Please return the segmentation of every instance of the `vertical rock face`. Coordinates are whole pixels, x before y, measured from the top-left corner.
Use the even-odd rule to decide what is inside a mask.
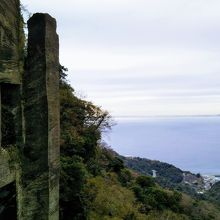
[[[15,185],[16,177],[19,172],[17,157],[19,155],[17,150],[11,155],[12,151],[8,146],[15,145],[19,148],[23,145],[21,140],[22,129],[21,124],[22,120],[21,107],[21,81],[23,62],[23,50],[24,40],[22,19],[20,13],[20,4],[19,0],[0,0],[0,129],[0,188],[5,185],[6,188],[11,183]],[[6,219],[5,216],[1,217],[2,211],[0,214],[0,219]],[[8,193],[7,190],[3,189],[3,194]],[[17,155],[15,159],[13,155]],[[5,208],[0,205],[0,208]],[[2,210],[4,214],[4,210]]]
[[[47,14],[41,14],[37,13],[28,22],[29,35],[28,42],[28,54],[26,70],[23,81],[24,101],[24,116],[25,126],[24,133],[25,139],[24,156],[22,160],[22,196],[21,219],[39,219],[43,220],[50,219],[55,220],[59,218],[59,156],[59,137],[60,133],[59,122],[59,82],[58,37],[56,33],[56,21]]]
[[[1,0],[0,3],[0,82],[19,83],[21,74],[20,74],[22,66],[23,58],[23,54],[22,56],[24,38],[23,33],[22,26],[23,28],[23,22],[20,13],[20,4],[19,0]]]
[[[12,170],[10,164],[11,159],[9,153],[5,150],[0,148],[0,188],[1,188],[10,183],[14,181],[15,179],[15,170]]]
[[[0,97],[0,115],[3,115],[2,118],[5,119],[3,116],[9,113],[14,124],[15,122],[14,129],[15,133],[13,137],[7,139],[13,139],[13,143],[7,143],[10,144],[14,144],[20,142],[21,132],[21,101],[20,96],[21,92],[20,88],[21,78],[23,70],[23,54],[24,42],[23,25],[23,21],[20,12],[20,4],[19,0],[0,0]],[[2,131],[3,133],[2,135],[0,131],[0,141],[3,135],[3,143],[0,143],[0,146],[4,146],[4,136],[8,131],[6,132],[3,127]],[[0,129],[2,123],[1,116],[0,117]],[[5,108],[1,109],[1,102],[4,107]]]
[[[18,220],[30,220],[34,219],[47,220],[55,220],[59,219],[59,147],[60,134],[59,90],[59,49],[58,36],[56,33],[56,20],[47,14],[36,14],[29,20],[28,25],[29,32],[28,47],[25,71],[24,74],[22,68],[24,63],[23,54],[24,42],[19,0],[0,0],[0,131],[0,163],[0,188],[16,181],[17,195]],[[6,131],[1,127],[2,123],[2,115],[10,125],[6,127]],[[10,150],[11,145],[15,146],[15,152]]]

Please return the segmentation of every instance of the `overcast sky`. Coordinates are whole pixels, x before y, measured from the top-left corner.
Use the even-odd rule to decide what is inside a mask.
[[[211,115],[220,113],[220,0],[214,0],[82,0],[47,0],[43,1],[35,0],[22,0],[22,4],[32,13],[37,12],[47,12],[57,19],[60,42],[60,62],[69,69],[69,79],[71,84],[77,92],[107,110],[114,116],[137,116],[160,115]]]

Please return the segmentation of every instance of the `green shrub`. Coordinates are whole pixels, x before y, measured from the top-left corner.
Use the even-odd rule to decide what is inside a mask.
[[[142,187],[142,188],[151,187],[155,186],[155,182],[153,178],[152,177],[144,176],[138,176],[136,180],[136,183]]]

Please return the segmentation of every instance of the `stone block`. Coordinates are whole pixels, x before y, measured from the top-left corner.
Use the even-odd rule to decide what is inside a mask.
[[[0,3],[0,83],[13,83],[17,84],[21,82],[21,77],[23,62],[23,49],[24,43],[23,26],[23,22],[22,18],[20,14],[20,4],[19,0],[1,0]]]

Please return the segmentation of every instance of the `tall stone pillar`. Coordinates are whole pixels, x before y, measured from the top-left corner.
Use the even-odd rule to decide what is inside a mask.
[[[56,20],[47,14],[38,13],[33,15],[28,22],[28,54],[23,82],[24,108],[24,137],[25,141],[23,157],[21,161],[21,193],[19,197],[20,202],[19,219],[26,220],[38,219],[41,220],[55,220],[59,219],[59,171],[60,167],[59,162],[59,149],[60,129],[59,125],[60,121],[59,116],[59,51],[58,35],[56,33]]]

